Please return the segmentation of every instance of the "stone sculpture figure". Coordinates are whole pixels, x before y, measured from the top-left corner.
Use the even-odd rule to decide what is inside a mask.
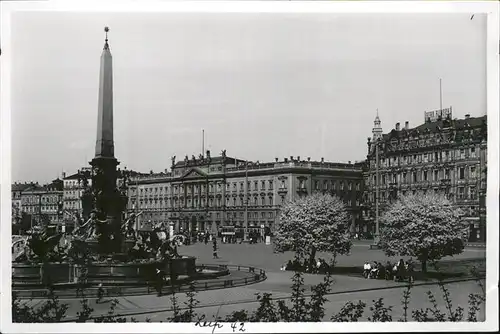
[[[83,237],[84,240],[92,239],[96,239],[99,235],[98,228],[97,229],[98,224],[102,224],[107,223],[108,220],[99,220],[97,217],[96,212],[91,212],[91,216],[87,221],[85,224],[81,225],[79,229],[75,231],[74,231],[73,235],[77,237]]]
[[[143,213],[141,212],[136,215],[135,213],[132,213],[130,217],[122,224],[121,229],[122,232],[126,238],[130,238],[136,240],[137,240],[137,234],[134,228],[134,222],[135,222],[137,217],[138,217]]]

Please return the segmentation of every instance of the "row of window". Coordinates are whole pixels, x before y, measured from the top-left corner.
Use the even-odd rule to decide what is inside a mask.
[[[83,192],[84,191],[79,190],[75,191],[73,190],[71,191],[64,191],[64,197],[75,197],[82,196]]]
[[[166,200],[160,199],[161,200],[156,200],[151,199],[147,201],[140,200],[140,207],[142,208],[148,205],[148,201],[150,206],[158,208],[167,205],[169,205],[173,207],[177,207],[181,206],[186,207],[206,207],[208,204],[208,207],[218,207],[222,206],[222,198],[209,198],[208,201],[204,198],[199,199],[197,198],[191,199],[181,200],[173,198],[175,199]],[[267,206],[265,205],[274,206],[274,201],[272,196],[267,197],[263,196],[264,197],[255,197],[252,199],[248,198],[248,205],[259,206],[257,205]],[[238,206],[242,206],[246,205],[244,197],[234,197],[226,199],[226,205]],[[132,200],[132,206],[136,202]]]
[[[64,208],[69,209],[80,209],[81,207],[80,202],[65,202],[64,207]]]
[[[56,212],[58,209],[57,205],[51,205],[49,206],[31,206],[23,207],[23,211],[29,213],[39,213],[41,209],[41,212]]]
[[[249,231],[251,228],[258,229],[262,225],[269,226],[267,227],[272,227],[274,222],[272,221],[260,220],[262,221],[248,221],[248,225]],[[155,219],[156,217],[151,216],[146,218],[146,219],[150,221],[140,223],[140,229],[148,228],[146,227],[151,228],[151,225],[155,225],[164,222],[163,220],[159,219]],[[212,221],[206,221],[204,222],[200,222],[201,229],[208,229],[211,227]],[[228,221],[224,221],[224,225],[234,226],[238,227],[239,226],[244,227],[242,222],[236,225],[232,222]],[[221,232],[225,230],[221,225],[221,221],[215,221],[216,227],[217,225]],[[182,222],[179,227],[182,231]]]
[[[241,211],[239,212],[228,212],[225,216],[219,212],[216,212],[214,216],[216,219],[220,219],[223,217],[227,219],[244,219],[245,217],[245,212]],[[274,212],[248,212],[248,219],[261,219],[273,219],[275,215]],[[148,217],[152,217],[156,214],[152,213],[145,213],[144,216],[146,218]],[[208,217],[208,220],[211,220],[211,217]]]
[[[478,196],[477,187],[475,186],[462,186],[457,188],[457,199],[464,199],[477,200]],[[411,191],[412,194],[415,195],[420,193],[425,194],[429,191],[433,191],[436,193],[444,193],[448,195],[454,193],[450,193],[449,189],[445,189],[433,188],[435,189],[412,190]],[[397,191],[395,190],[393,191],[380,191],[379,194],[381,200],[385,200],[389,198],[391,193],[397,195]],[[370,198],[372,202],[374,202],[375,196],[375,192],[370,194],[371,198]],[[401,191],[402,195],[409,194],[406,190]]]
[[[172,185],[174,195],[179,193],[179,191],[189,193],[196,193],[200,192],[202,193],[206,192],[207,188],[205,183],[201,184]],[[252,182],[249,180],[247,184],[248,190],[273,190],[273,180],[267,180],[269,181],[261,180],[259,189],[259,181],[253,181],[253,189],[252,186]],[[161,187],[157,187],[139,188],[140,195],[147,194],[156,194],[166,192],[170,189],[167,186]],[[230,183],[226,183],[226,191],[232,190],[237,191],[235,190],[245,191],[244,184],[243,180],[239,183],[235,182]],[[209,183],[209,192],[214,192],[215,188],[218,192],[222,192],[222,182],[216,183]],[[136,189],[132,188],[132,192],[134,193]]]
[[[168,200],[160,199],[139,200],[139,209],[159,209],[168,206],[176,208],[190,208],[209,207],[207,208],[216,207],[222,207],[222,198],[215,198],[217,199],[210,198],[207,203],[205,198],[200,199],[196,198],[192,199],[189,198],[185,200],[173,199]],[[273,196],[261,197],[248,198],[248,206],[274,206]],[[229,207],[242,207],[246,205],[245,199],[241,197],[237,198],[233,197],[226,200],[225,205]],[[352,199],[346,199],[346,206],[352,206]],[[356,207],[361,205],[361,201],[356,198],[355,203]],[[133,198],[131,201],[132,208],[135,208],[136,203]],[[283,204],[284,200],[284,196],[280,196],[280,204]]]
[[[43,203],[41,204],[50,203],[58,203],[58,202],[60,198],[59,196],[40,197],[40,196],[26,196],[21,199],[23,204],[36,204]]]
[[[381,184],[396,183],[404,183],[424,181],[439,181],[445,179],[451,179],[451,175],[450,169],[446,168],[447,169],[439,169],[415,171],[410,172],[394,173],[381,174]],[[464,166],[458,168],[457,173],[457,177],[459,180],[472,179],[478,177],[478,170],[476,166]],[[372,174],[372,180],[373,184],[376,184],[376,174]]]
[[[336,191],[336,182],[332,180],[327,180],[321,181],[318,180],[314,181],[314,189],[317,190],[331,190]],[[299,189],[304,189],[305,187],[305,180],[299,180]],[[339,188],[342,192],[345,188],[344,185],[346,184],[342,181],[341,181],[339,185]],[[347,184],[347,188],[350,192],[352,190],[353,184],[352,182],[348,182]],[[360,183],[356,181],[355,186],[355,188],[358,192],[360,189]]]
[[[189,194],[205,193],[207,189],[205,184],[195,184],[191,185],[173,185],[172,187],[174,195],[178,195],[179,192]],[[248,190],[259,191],[272,191],[274,182],[271,180],[263,180],[259,181],[248,181],[247,186]],[[321,189],[326,190],[331,189],[336,191],[336,181],[332,180],[326,180],[322,181],[316,180],[314,183],[314,189],[319,190]],[[153,194],[168,193],[168,187],[157,187],[139,188],[139,195],[142,196],[145,194]],[[226,191],[248,191],[244,187],[244,181],[239,182],[230,182],[226,183]],[[211,194],[216,190],[218,193],[222,192],[223,183],[210,183],[208,189]],[[299,179],[299,188],[303,190],[306,186],[305,179]],[[284,178],[280,182],[280,189],[287,189],[287,183]],[[342,180],[339,184],[340,190],[344,190],[345,184]],[[353,183],[348,181],[347,186],[348,190],[352,190]],[[355,190],[360,190],[360,183],[356,181],[355,186]],[[132,187],[132,194],[135,194],[135,189]]]
[[[475,147],[471,147],[467,148],[463,148],[454,150],[448,150],[406,155],[400,156],[396,156],[388,158],[381,158],[379,162],[381,167],[394,167],[403,165],[416,164],[426,163],[433,162],[445,162],[455,160],[470,159],[474,159],[478,157]],[[376,162],[372,159],[371,164],[372,168],[375,168],[375,164]]]

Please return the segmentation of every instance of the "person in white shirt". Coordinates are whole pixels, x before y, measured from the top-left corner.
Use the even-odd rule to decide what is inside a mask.
[[[371,266],[369,262],[365,262],[364,266],[363,275],[366,278],[368,278],[369,274],[371,270]]]

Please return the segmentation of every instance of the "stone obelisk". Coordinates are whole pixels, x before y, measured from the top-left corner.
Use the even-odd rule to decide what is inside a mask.
[[[106,35],[104,47],[101,56],[99,85],[98,108],[98,117],[97,138],[95,152],[95,158],[99,158],[114,159],[113,121],[113,87],[112,64],[112,56],[109,47],[107,35],[109,28],[105,28]]]
[[[108,26],[105,30],[106,35],[104,47],[101,55],[99,85],[98,108],[97,136],[95,152],[95,157],[90,163],[93,169],[92,184],[95,211],[98,219],[107,222],[99,224],[100,233],[100,237],[98,241],[101,252],[106,253],[118,252],[120,250],[121,236],[120,229],[123,210],[123,199],[120,193],[117,189],[117,167],[119,163],[114,155],[113,124],[113,92],[112,59],[108,42]]]

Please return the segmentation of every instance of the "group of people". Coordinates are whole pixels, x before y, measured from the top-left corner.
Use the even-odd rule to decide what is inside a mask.
[[[363,269],[363,276],[368,279],[382,279],[398,281],[404,281],[408,280],[410,282],[414,282],[414,265],[412,259],[405,262],[402,258],[401,260],[393,265],[389,260],[384,266],[381,262],[374,261],[373,265],[369,262],[365,262]]]
[[[321,258],[312,263],[306,259],[303,263],[296,259],[293,261],[289,260],[286,264],[281,267],[281,271],[302,271],[308,273],[316,274],[317,273],[321,274],[325,274],[331,270],[331,266],[323,259]]]

